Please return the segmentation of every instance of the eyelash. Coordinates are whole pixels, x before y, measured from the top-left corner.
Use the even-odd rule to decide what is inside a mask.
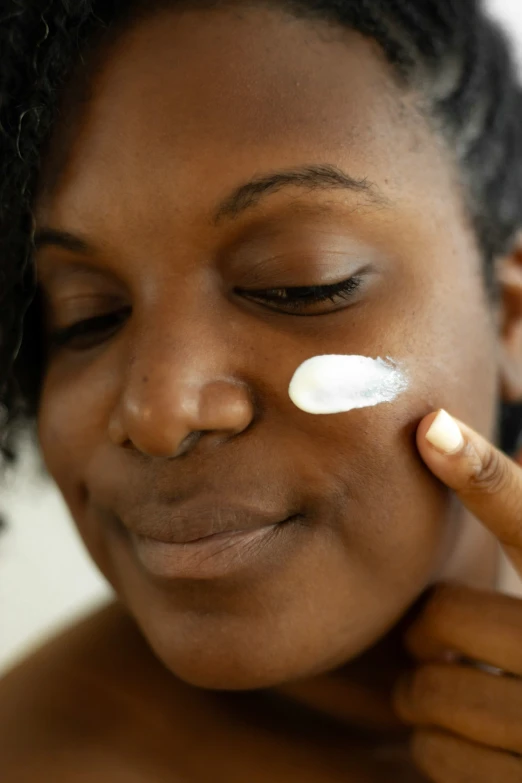
[[[337,298],[348,300],[359,287],[362,281],[362,276],[354,276],[346,280],[331,285],[283,288],[260,291],[245,290],[241,292],[252,299],[261,300],[268,303],[282,305],[286,308],[297,310],[307,305],[316,304],[330,300],[334,304]]]
[[[70,343],[77,338],[88,337],[97,333],[103,334],[118,326],[120,321],[123,321],[130,312],[130,308],[124,308],[124,309],[80,321],[64,328],[54,330],[49,337],[49,344],[52,349],[57,349]]]
[[[335,284],[321,286],[291,287],[260,291],[242,290],[241,294],[256,301],[262,301],[270,305],[274,305],[270,309],[281,311],[281,304],[286,311],[292,311],[293,315],[307,315],[307,313],[298,313],[298,309],[315,304],[319,304],[329,300],[335,304],[337,299],[349,300],[361,285],[362,277],[354,276],[348,279]],[[49,337],[50,346],[55,349],[71,343],[74,339],[106,332],[118,326],[120,322],[124,320],[130,312],[131,308],[127,307],[121,310],[80,321],[69,326],[53,331]]]

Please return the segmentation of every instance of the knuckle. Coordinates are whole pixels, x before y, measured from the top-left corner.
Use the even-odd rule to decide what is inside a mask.
[[[511,752],[509,755],[510,764],[513,771],[517,771],[520,776],[517,780],[522,781],[522,754],[520,753]]]
[[[426,774],[432,783],[448,783],[452,781],[463,783],[522,783],[522,759],[519,755],[501,751],[468,741],[445,731],[433,728],[422,728],[413,733],[410,743],[410,750],[412,758],[419,770]]]
[[[448,737],[440,730],[423,728],[414,732],[411,741],[411,749],[413,754],[418,760],[423,759],[430,759],[434,761],[439,761],[443,760],[452,741],[448,742]]]
[[[434,588],[428,608],[432,615],[434,621],[438,621],[440,617],[455,608],[456,603],[460,603],[469,589],[461,584],[455,584],[451,582],[440,582]]]
[[[509,483],[510,477],[510,473],[507,461],[496,448],[489,448],[480,465],[480,466],[470,479],[470,489],[493,495],[500,491]]]
[[[429,776],[436,783],[446,783],[449,779],[449,775],[454,772],[454,761],[456,740],[443,732],[435,729],[420,729],[414,733],[410,745],[411,756],[418,768]]]
[[[426,604],[422,618],[422,629],[442,642],[448,643],[455,623],[460,622],[471,600],[468,594],[470,589],[462,585],[442,581],[435,586],[429,600]]]
[[[421,667],[415,671],[411,677],[410,686],[410,698],[415,704],[418,710],[425,714],[430,713],[435,710],[440,701],[441,695],[443,688],[442,672],[441,667],[434,664],[429,664]]]

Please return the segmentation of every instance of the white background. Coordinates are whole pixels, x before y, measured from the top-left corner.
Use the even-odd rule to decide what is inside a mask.
[[[0,536],[0,672],[65,623],[96,605],[111,598],[112,592],[90,561],[71,521],[61,497],[53,485],[38,483],[33,476],[29,450],[22,470],[14,476],[7,489],[2,490],[1,507],[9,512],[10,528]],[[503,21],[517,44],[517,55],[522,71],[522,0],[490,0],[489,5],[495,15]],[[510,568],[506,569],[506,589],[518,593],[521,585]]]

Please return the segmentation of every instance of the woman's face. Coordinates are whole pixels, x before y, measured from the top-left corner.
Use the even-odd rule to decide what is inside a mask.
[[[55,145],[62,169],[36,201],[36,228],[67,231],[85,244],[41,242],[37,257],[50,348],[39,416],[39,435],[46,465],[63,494],[90,554],[135,618],[156,654],[179,677],[203,687],[246,688],[274,685],[337,667],[379,639],[428,585],[459,557],[471,528],[419,460],[413,431],[424,414],[441,405],[490,436],[493,428],[497,385],[495,327],[484,290],[479,257],[444,150],[394,83],[377,47],[357,34],[270,10],[252,9],[161,13],[126,33],[107,54],[68,146]],[[336,415],[314,416],[297,409],[287,396],[290,378],[303,360],[325,352],[389,357],[404,364],[411,386],[396,402]],[[225,543],[214,553],[138,539],[138,533],[165,540],[216,530],[221,521],[229,528],[259,527],[247,544]],[[289,305],[280,289],[331,284],[354,277],[360,285],[346,298]],[[97,329],[60,346],[52,341],[54,331],[82,320],[111,314]],[[237,507],[267,515],[263,519],[225,510]]]

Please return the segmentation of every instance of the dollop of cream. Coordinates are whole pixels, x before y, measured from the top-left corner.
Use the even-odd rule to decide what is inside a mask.
[[[384,359],[353,355],[320,355],[308,359],[300,365],[294,374],[289,386],[289,396],[296,406],[306,412],[314,414],[334,414],[394,401],[408,386],[408,381],[405,373],[396,362],[389,358]]]

